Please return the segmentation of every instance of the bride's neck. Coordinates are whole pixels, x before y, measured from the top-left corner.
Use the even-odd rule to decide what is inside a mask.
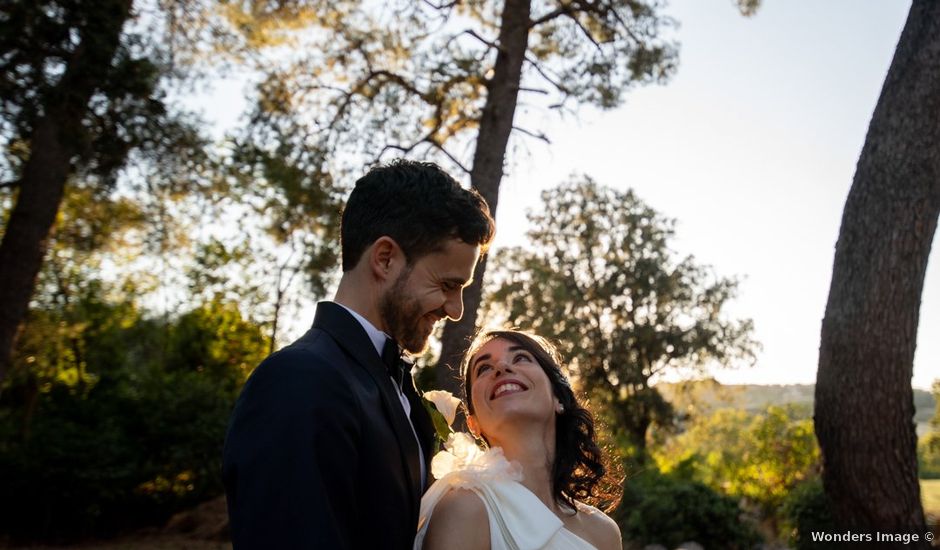
[[[552,492],[552,470],[555,454],[555,435],[553,430],[541,430],[521,427],[499,440],[492,441],[493,445],[501,447],[505,456],[509,461],[518,463],[523,469],[523,478],[521,483],[541,500],[550,509],[557,512],[558,508]]]

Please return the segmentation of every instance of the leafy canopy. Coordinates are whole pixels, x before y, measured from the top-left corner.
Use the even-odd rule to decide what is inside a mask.
[[[255,50],[262,79],[247,141],[269,155],[277,155],[297,165],[315,181],[345,167],[408,154],[437,158],[469,172],[468,161],[497,61],[503,2],[488,0],[460,0],[449,2],[318,0],[276,2],[259,0],[229,3],[224,13],[242,48]],[[672,22],[658,13],[659,4],[632,0],[609,0],[602,2],[536,0],[518,8],[529,9],[528,45],[520,85],[532,107],[565,110],[581,104],[613,108],[634,85],[665,80],[675,70],[676,48],[660,36]],[[523,132],[545,138],[536,129]]]
[[[736,281],[712,276],[708,268],[696,263],[693,257],[679,258],[669,247],[674,224],[640,200],[634,193],[601,186],[586,176],[542,193],[542,205],[530,214],[529,246],[500,251],[494,258],[497,273],[489,301],[494,309],[491,315],[557,340],[581,384],[613,415],[615,429],[623,430],[633,443],[642,446],[650,421],[669,422],[672,410],[651,383],[668,372],[701,373],[709,367],[752,361],[757,344],[751,339],[751,320],[728,320],[722,310],[735,293]]]

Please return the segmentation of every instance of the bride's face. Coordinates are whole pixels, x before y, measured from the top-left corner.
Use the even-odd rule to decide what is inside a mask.
[[[491,442],[498,441],[503,430],[511,424],[522,422],[553,422],[558,401],[553,394],[551,384],[546,373],[531,353],[517,343],[501,338],[496,338],[486,343],[474,354],[468,366],[471,385],[471,396],[474,413],[468,420],[471,429],[487,437]]]

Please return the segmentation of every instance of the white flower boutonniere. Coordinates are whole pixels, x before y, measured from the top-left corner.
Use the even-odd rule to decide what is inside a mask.
[[[434,390],[423,393],[422,398],[424,406],[431,418],[434,426],[439,445],[447,441],[451,433],[453,433],[452,425],[456,416],[457,409],[461,401],[449,392],[441,390]]]

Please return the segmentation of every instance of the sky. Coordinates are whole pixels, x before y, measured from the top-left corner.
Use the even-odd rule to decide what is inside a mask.
[[[730,0],[673,0],[664,11],[680,24],[670,35],[681,44],[678,72],[666,85],[638,88],[627,95],[624,105],[610,112],[581,109],[578,119],[547,117],[541,112],[519,112],[516,120],[523,126],[544,129],[552,144],[528,143],[527,154],[514,156],[501,188],[496,246],[520,245],[527,226],[524,211],[539,207],[538,191],[562,183],[572,174],[587,174],[603,185],[631,189],[662,214],[677,220],[676,251],[712,266],[717,275],[741,277],[738,297],[728,308],[729,315],[754,319],[756,339],[764,345],[753,368],[713,372],[720,383],[779,384],[814,383],[818,357],[819,333],[826,302],[841,214],[867,127],[908,11],[910,2],[874,0],[765,0],[755,17],[743,18]],[[929,267],[923,296],[913,385],[926,390],[940,375],[940,338],[930,338],[940,332],[940,269],[934,253]],[[221,84],[202,103],[207,116],[221,127],[234,124],[240,86]]]
[[[523,231],[509,228],[520,221],[517,212],[539,206],[532,189],[556,184],[572,173],[586,173],[605,185],[633,188],[640,197],[664,214],[678,220],[675,249],[713,267],[718,275],[742,277],[738,297],[728,313],[753,319],[763,349],[754,368],[714,372],[721,383],[812,383],[815,379],[821,322],[823,318],[841,215],[867,128],[910,5],[906,2],[871,0],[824,1],[766,0],[754,18],[743,18],[728,0],[674,0],[666,11],[681,24],[674,34],[681,45],[679,70],[669,84],[635,90],[614,112],[598,113],[585,110],[579,124],[552,125],[552,147],[535,148],[502,186],[497,230],[509,239]],[[929,339],[940,330],[940,274],[934,257],[925,285],[913,384],[926,389],[940,373],[940,338]]]

